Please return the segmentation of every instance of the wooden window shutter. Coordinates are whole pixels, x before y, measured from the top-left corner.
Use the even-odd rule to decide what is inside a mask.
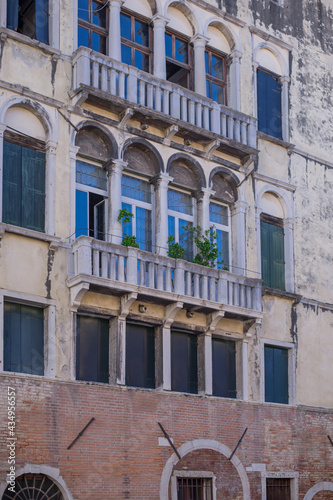
[[[282,226],[267,222],[261,219],[261,262],[263,286],[285,290],[285,271],[284,248],[284,230]]]
[[[22,147],[22,225],[27,228],[43,232],[45,229],[45,153],[27,148]]]
[[[257,77],[257,93],[258,115],[258,129],[260,131],[277,138],[282,138],[282,118],[281,95],[281,85],[275,76],[259,69],[258,68]]]
[[[17,0],[7,0],[7,28],[16,31],[18,27],[18,23],[19,5],[19,1]]]
[[[288,380],[288,349],[265,345],[264,351],[265,367],[265,401],[268,402],[282,403],[287,404],[289,399]]]
[[[41,42],[47,44],[49,43],[49,0],[35,0],[35,21],[36,39]]]
[[[3,166],[3,222],[19,226],[21,223],[21,205],[22,201],[21,190],[22,190],[21,183],[21,172],[22,150],[21,146],[4,141]]]

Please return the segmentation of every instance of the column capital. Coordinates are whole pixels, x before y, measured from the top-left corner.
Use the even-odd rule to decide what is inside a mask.
[[[112,7],[117,7],[121,8],[125,1],[126,0],[109,0],[109,8]]]
[[[205,48],[207,43],[209,42],[210,38],[207,37],[202,34],[198,33],[191,38],[190,43],[192,43],[194,47],[195,48],[200,47]]]
[[[152,182],[155,187],[159,185],[160,186],[163,188],[167,188],[169,183],[170,183],[173,181],[173,177],[169,176],[168,174],[162,173],[157,176],[155,176],[152,180]]]
[[[233,214],[240,213],[246,213],[246,210],[248,206],[247,202],[240,200],[239,200],[233,204],[232,209],[231,209]]]
[[[7,125],[2,123],[0,123],[0,137],[3,136],[4,133],[7,127]]]
[[[157,13],[152,17],[151,22],[152,23],[154,28],[157,27],[162,27],[164,28],[166,24],[168,24],[170,20],[170,18],[166,17],[161,14]]]
[[[284,84],[288,84],[290,81],[290,77],[288,76],[282,76],[280,77],[279,78],[279,83],[283,85]]]
[[[229,55],[229,56],[232,60],[232,62],[239,62],[240,57],[241,59],[242,53],[238,50],[236,49],[232,51]]]
[[[120,159],[111,159],[111,160],[105,163],[104,166],[108,173],[109,176],[112,173],[119,173],[121,174],[123,170],[128,164],[128,162],[126,162]]]
[[[196,193],[196,199],[199,201],[209,201],[210,197],[214,195],[215,193],[215,191],[209,188],[201,188],[201,190]]]
[[[48,140],[46,143],[46,149],[47,149],[49,154],[56,154],[57,143],[56,141]]]
[[[257,61],[253,61],[253,69],[256,70],[258,69],[259,65],[259,63]]]

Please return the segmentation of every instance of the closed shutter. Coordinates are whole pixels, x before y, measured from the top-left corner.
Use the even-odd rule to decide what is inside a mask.
[[[18,22],[19,4],[19,0],[7,0],[7,28],[16,31],[18,27]]]
[[[43,232],[45,225],[45,153],[38,151],[22,147],[22,226],[34,230]]]
[[[274,288],[285,290],[285,272],[284,249],[284,228],[277,225],[266,222],[262,220],[261,223],[261,261],[263,285]]]
[[[288,379],[288,349],[265,345],[264,351],[265,365],[265,401],[268,402],[282,403],[287,404],[289,400]]]
[[[197,339],[196,335],[179,332],[172,332],[171,339],[171,368],[172,390],[181,392],[194,393],[198,393],[198,382],[197,359]]]
[[[212,341],[212,354],[213,376],[213,395],[223,397],[236,398],[236,357],[235,342],[227,340],[214,338]]]
[[[138,387],[155,388],[155,333],[153,328],[140,325],[128,324],[126,331],[126,385]]]
[[[22,189],[21,182],[22,182],[21,175],[22,150],[21,146],[4,141],[3,164],[3,222],[19,226],[21,225],[21,208],[22,200],[21,193]]]
[[[80,380],[109,383],[109,325],[108,320],[104,319],[87,317],[83,316],[78,316],[77,321],[77,340],[76,349],[77,371],[77,379]]]
[[[257,93],[258,115],[258,130],[277,138],[282,138],[282,118],[281,95],[281,84],[279,84],[276,77],[259,69],[257,75]]]

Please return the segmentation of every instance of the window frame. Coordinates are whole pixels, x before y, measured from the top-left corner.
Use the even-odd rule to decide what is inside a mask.
[[[122,8],[120,15],[120,30],[121,46],[124,45],[131,48],[131,66],[136,67],[135,62],[135,50],[143,53],[147,55],[149,63],[148,64],[149,68],[148,73],[152,73],[153,55],[153,34],[151,25],[150,20],[142,16],[127,9]],[[137,20],[146,24],[147,24],[148,34],[148,46],[145,46],[135,41],[135,21]],[[123,14],[131,18],[131,40],[127,38],[121,36],[121,15]],[[137,68],[141,71],[145,71],[143,69]]]
[[[165,36],[170,34],[171,38],[171,47],[172,57],[166,55],[166,68],[168,62],[178,66],[187,70],[187,72],[181,79],[183,79],[186,75],[187,81],[187,86],[185,87],[179,84],[179,79],[176,83],[168,79],[166,74],[166,81],[170,81],[170,82],[192,91],[194,90],[194,52],[192,47],[188,38],[182,34],[174,30],[166,28],[165,32]],[[176,44],[175,42],[176,38],[187,43],[188,63],[183,63],[175,58],[176,50],[175,46]]]
[[[20,18],[19,12],[20,8],[19,4],[20,0],[17,0],[17,7],[18,7],[16,23],[16,27],[8,27],[8,13],[9,15],[8,3],[13,1],[11,0],[5,0],[3,3],[5,4],[1,13],[4,21],[4,26],[18,34],[26,37],[37,42],[47,45],[51,45],[58,49],[59,45],[59,36],[56,36],[56,26],[59,32],[59,8],[54,6],[57,2],[53,2],[53,0],[43,0],[47,5],[48,11],[46,15],[48,19],[46,24],[47,30],[47,40],[40,40],[37,38],[36,27],[36,20],[34,23],[35,36],[31,36],[25,33],[22,33],[18,31],[19,22]],[[34,0],[35,13],[38,7],[36,4],[36,0]],[[53,21],[53,14],[55,18]],[[14,22],[14,19],[11,20]]]
[[[260,387],[260,398],[262,403],[283,406],[294,406],[296,403],[296,374],[295,351],[295,344],[291,343],[274,340],[266,339],[261,339],[261,364]],[[282,403],[266,401],[265,398],[265,347],[266,345],[271,347],[275,347],[289,350],[288,351],[288,403]]]
[[[178,478],[183,478],[206,479],[210,479],[212,482],[212,500],[216,500],[217,497],[216,478],[215,474],[211,471],[195,471],[175,470],[171,477],[171,500],[178,500],[177,487]]]
[[[224,267],[228,267],[229,272],[232,267],[231,239],[232,235],[231,228],[231,211],[229,205],[213,198],[209,199],[209,219],[210,229],[215,228],[215,231],[219,231],[224,232],[228,234],[228,263],[221,263],[221,265],[218,264],[219,256],[214,266],[219,269],[223,269]],[[228,225],[224,225],[217,222],[211,221],[210,216],[210,208],[211,204],[219,205],[227,208],[227,213]],[[222,242],[223,240],[223,234],[222,236]],[[222,255],[223,258],[223,252]]]
[[[226,58],[227,60],[227,55],[209,46],[207,46],[205,50],[205,63],[206,61],[206,53],[208,56],[208,70],[212,71],[211,70],[211,62],[212,56],[217,56],[223,60],[223,69],[224,81],[210,74],[210,72],[207,72],[207,64],[205,68],[206,80],[206,90],[207,88],[207,82],[209,85],[209,92],[207,92],[207,97],[213,100],[211,96],[212,94],[212,85],[213,83],[223,88],[223,103],[217,102],[222,105],[228,106],[228,82],[227,63]]]
[[[96,51],[108,56],[109,29],[109,8],[103,0],[88,0],[88,21],[85,20],[79,17],[79,4],[80,0],[77,0],[77,47],[84,46],[79,44],[79,27],[83,28],[88,30],[88,48],[93,49],[93,41],[92,43],[93,32],[105,38],[105,52]],[[106,26],[107,27],[103,28],[93,23],[93,14],[92,3],[95,1],[101,3],[101,8],[105,7],[106,11]]]
[[[257,110],[256,110],[258,121],[258,132],[262,133],[279,140],[283,140],[283,114],[282,91],[282,85],[280,82],[281,76],[265,68],[258,66],[256,70],[257,74],[256,73],[257,88],[255,89],[256,93]],[[262,109],[262,103],[260,106],[259,99],[259,75],[260,73],[268,75],[272,80],[274,79],[276,83],[279,87],[279,104],[278,115],[272,113],[272,109],[270,108],[269,118],[271,119],[278,118],[280,123],[279,122],[279,126],[278,133],[270,133],[273,131],[268,127],[261,129],[259,109]],[[268,115],[266,107],[265,118],[265,124],[268,120]],[[267,101],[268,94],[267,92],[264,97]]]
[[[267,496],[266,489],[267,478],[274,479],[284,478],[285,479],[290,479],[290,500],[298,500],[298,490],[299,472],[291,471],[282,471],[278,472],[262,471],[261,474],[261,489],[262,493],[261,496],[261,500],[267,500]]]
[[[170,236],[169,229],[169,217],[173,217],[175,226],[174,243],[180,243],[179,220],[183,220],[187,222],[192,224],[192,227],[195,227],[196,217],[196,207],[195,198],[192,193],[183,189],[169,185],[167,193],[167,209],[168,231],[168,237]],[[169,209],[168,204],[168,195],[169,191],[174,191],[182,193],[190,196],[192,205],[192,215],[188,215],[188,214],[171,209]],[[192,258],[188,260],[186,257],[186,249],[184,246],[185,252],[184,259],[190,262],[193,260],[194,256],[194,240],[192,243],[192,247],[187,252],[192,254]]]

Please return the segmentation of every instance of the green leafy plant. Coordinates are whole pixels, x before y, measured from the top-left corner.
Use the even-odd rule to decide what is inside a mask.
[[[175,242],[174,238],[171,234],[167,239],[168,247],[168,256],[172,258],[177,258],[182,259],[184,258],[185,250],[180,244]]]
[[[124,208],[119,211],[119,212],[117,220],[123,224],[124,225],[127,223],[131,223],[132,219],[135,215],[128,210]],[[123,235],[122,245],[125,246],[130,247],[139,248],[139,245],[136,240],[136,236],[128,235],[125,232]]]
[[[187,226],[186,229],[188,233],[192,235],[195,244],[197,249],[197,253],[194,258],[193,262],[207,267],[215,267],[216,261],[221,254],[218,250],[217,243],[217,233],[214,226],[204,232],[203,233],[200,226],[191,227]]]

